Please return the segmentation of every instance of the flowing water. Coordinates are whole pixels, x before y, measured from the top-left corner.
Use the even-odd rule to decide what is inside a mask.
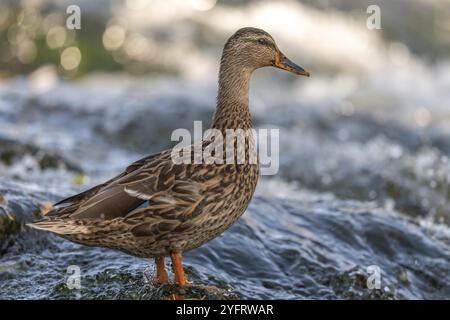
[[[169,72],[152,78],[136,78],[120,74],[94,73],[72,81],[59,80],[55,69],[48,64],[26,76],[16,76],[0,82],[0,298],[143,299],[161,298],[179,290],[170,286],[157,287],[147,281],[154,271],[147,261],[110,250],[77,245],[44,232],[29,229],[25,224],[39,216],[39,206],[83,190],[116,174],[129,163],[143,156],[173,145],[169,135],[176,128],[193,129],[193,120],[203,120],[205,129],[209,125],[215,105],[217,66],[221,44],[230,33],[244,23],[264,27],[272,32],[286,55],[312,72],[312,77],[299,79],[274,70],[258,70],[253,77],[250,100],[255,128],[280,128],[280,165],[278,175],[261,177],[255,196],[243,217],[220,237],[185,255],[186,271],[194,285],[183,293],[190,298],[372,299],[450,299],[450,129],[450,62],[437,55],[430,60],[412,52],[402,43],[388,41],[376,33],[371,33],[341,12],[327,12],[295,2],[284,4],[269,2],[264,5],[241,4],[240,11],[219,5],[206,15],[181,11],[149,20],[155,47],[169,54],[164,63],[175,62],[176,76]],[[66,283],[72,274],[70,266],[79,267],[82,288],[69,290]],[[158,26],[166,26],[179,41],[163,43]],[[374,270],[380,272],[379,283],[374,282]],[[145,27],[129,24],[129,28],[142,31]],[[334,23],[333,33],[325,22],[331,19]],[[186,51],[190,53],[185,60],[176,55]],[[267,13],[278,19],[267,22]],[[347,39],[343,45],[334,38]],[[228,22],[219,25],[218,17]]]

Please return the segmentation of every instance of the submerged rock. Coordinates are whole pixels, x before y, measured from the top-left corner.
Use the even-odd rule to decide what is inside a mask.
[[[70,171],[81,172],[81,168],[74,163],[69,159],[53,151],[37,147],[37,146],[0,137],[0,163],[6,166],[11,166],[25,157],[29,157],[33,159],[33,163],[39,170],[52,169],[57,169],[59,168]]]

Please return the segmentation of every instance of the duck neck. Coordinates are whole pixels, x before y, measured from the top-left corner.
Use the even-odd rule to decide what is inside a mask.
[[[226,129],[241,129],[246,130],[252,128],[249,106],[249,84],[252,70],[248,68],[243,68],[241,63],[235,59],[231,59],[226,57],[222,57],[219,75],[219,84],[217,100],[217,108],[213,120],[212,128],[220,130],[224,133]]]

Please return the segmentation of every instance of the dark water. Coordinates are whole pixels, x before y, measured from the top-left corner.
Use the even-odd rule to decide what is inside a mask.
[[[361,299],[424,299],[450,298],[450,235],[448,227],[448,198],[445,180],[448,172],[446,140],[431,142],[422,132],[397,123],[378,122],[367,114],[347,116],[324,109],[309,109],[301,103],[279,104],[283,112],[267,114],[262,103],[255,99],[253,109],[256,126],[271,124],[281,128],[280,173],[274,177],[263,177],[251,205],[241,220],[220,237],[185,255],[186,271],[194,286],[186,292],[186,297],[207,298]],[[49,298],[151,299],[164,297],[178,289],[171,287],[157,287],[147,282],[144,274],[151,276],[153,270],[147,261],[110,250],[80,246],[44,232],[29,229],[24,224],[37,216],[39,204],[61,198],[110,177],[131,161],[169,145],[170,132],[177,127],[191,128],[193,120],[209,121],[213,110],[215,89],[195,84],[184,87],[179,84],[177,93],[168,92],[164,81],[138,86],[95,79],[77,84],[58,83],[50,95],[33,92],[23,78],[3,83],[0,92],[0,258],[0,298],[14,299]],[[66,285],[69,265],[79,266],[81,273],[81,289],[69,290]],[[369,266],[377,266],[381,272],[380,289],[368,289]]]

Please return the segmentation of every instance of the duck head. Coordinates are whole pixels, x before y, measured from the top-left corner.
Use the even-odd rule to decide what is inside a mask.
[[[234,35],[229,38],[224,48],[222,60],[227,60],[232,59],[237,65],[250,71],[263,67],[271,66],[288,71],[295,74],[309,77],[311,75],[307,71],[287,58],[280,50],[276,44],[272,36],[266,32],[260,29],[249,27],[239,29]]]

